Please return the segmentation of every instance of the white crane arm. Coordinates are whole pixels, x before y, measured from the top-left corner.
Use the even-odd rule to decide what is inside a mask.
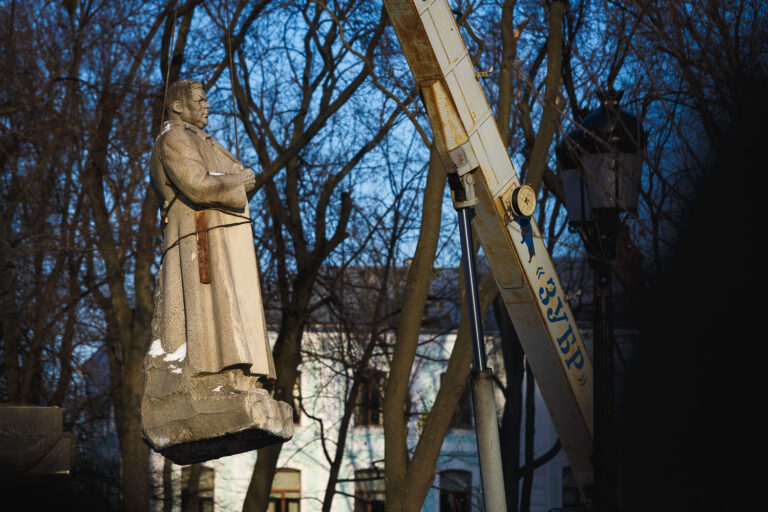
[[[518,212],[526,207],[518,196],[520,182],[500,135],[496,122],[475,72],[474,66],[446,0],[385,0],[386,7],[423,99],[431,124],[436,145],[455,188],[459,182],[467,192],[465,197],[454,196],[455,203],[474,204],[476,215],[473,222],[504,300],[577,481],[583,486],[592,483],[593,421],[592,366],[574,317],[550,257],[535,222],[529,223],[530,235],[526,241]]]

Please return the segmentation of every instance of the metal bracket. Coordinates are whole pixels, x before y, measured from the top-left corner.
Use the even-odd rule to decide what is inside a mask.
[[[460,177],[456,174],[448,174],[448,180],[451,196],[455,209],[459,210],[472,207],[480,201],[475,194],[473,174],[469,173]]]
[[[484,71],[477,71],[475,72],[475,76],[477,79],[481,78],[485,78],[487,77],[493,72],[494,68],[492,65],[491,67]]]
[[[472,171],[477,168],[479,164],[469,141],[449,151],[449,156],[454,170],[460,177]]]
[[[536,203],[536,194],[534,190],[531,186],[525,184],[515,186],[506,192],[501,198],[501,204],[503,208],[504,217],[504,221],[508,224],[515,222],[519,224],[521,236],[520,244],[525,244],[528,250],[530,262],[535,254],[531,224],[531,217],[535,211]]]
[[[475,194],[473,172],[480,166],[470,143],[467,142],[449,151],[449,157],[454,171],[447,174],[452,199],[455,209],[459,209],[471,207],[478,203],[479,201]]]

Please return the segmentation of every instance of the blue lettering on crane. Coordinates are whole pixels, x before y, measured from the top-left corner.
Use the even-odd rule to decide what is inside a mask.
[[[555,294],[556,290],[554,279],[550,277],[546,283],[546,287],[539,287],[539,297],[543,305],[548,305],[551,298]]]
[[[568,320],[568,316],[561,297],[556,296],[556,302],[552,301],[558,291],[553,277],[548,277],[540,265],[536,272],[537,278],[544,284],[538,288],[538,295],[542,305],[549,306],[546,311],[546,319],[550,323],[566,322],[566,331],[556,340],[559,348],[564,357],[566,369],[578,371],[584,367],[585,359],[581,348],[577,343],[576,332]],[[583,387],[587,382],[587,377],[582,372],[577,378],[578,383]]]
[[[570,352],[571,346],[576,340],[574,331],[570,325],[569,325],[567,330],[561,337],[557,339],[558,346],[559,346],[562,353],[566,355]]]
[[[584,357],[580,348],[577,348],[572,356],[566,359],[566,365],[569,370],[573,365],[577,369],[581,369],[584,364]],[[582,379],[579,379],[580,384],[583,386],[586,382],[585,379],[582,384]]]
[[[567,315],[563,309],[563,305],[562,299],[559,296],[557,299],[557,306],[553,311],[553,308],[548,308],[546,315],[549,322],[553,323],[561,321],[567,321]],[[558,316],[561,312],[563,310],[562,315]]]

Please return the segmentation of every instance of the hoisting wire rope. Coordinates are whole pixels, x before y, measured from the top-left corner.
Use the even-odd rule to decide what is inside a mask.
[[[235,94],[234,68],[231,44],[231,32],[228,0],[225,0],[227,47],[229,60],[230,78],[232,86],[232,114],[235,125],[235,140],[237,161],[240,160],[236,113]],[[245,224],[250,224],[254,221],[250,217],[238,214],[215,207],[206,209],[218,210],[231,216],[238,217],[245,220],[237,222],[233,222],[209,227],[203,230],[197,230],[181,236],[172,244],[162,252],[160,263],[161,265],[167,253],[172,249],[180,245],[182,240],[202,232],[207,232],[216,229],[233,227]],[[173,20],[171,23],[171,33],[169,45],[168,60],[164,87],[163,102],[161,114],[161,129],[164,122],[164,116],[166,108],[167,93],[170,77],[170,71],[174,48],[175,31],[176,31],[175,25],[178,17],[178,0],[176,0],[175,4]],[[165,219],[171,207],[178,197],[179,190],[171,184],[175,190],[176,194],[169,204],[164,210],[162,217]]]
[[[234,125],[235,136],[236,156],[239,162],[240,158],[236,111],[235,96],[235,89],[234,70],[231,40],[231,32],[232,28],[230,25],[229,0],[225,0],[226,25],[225,30],[226,30],[227,46],[229,61],[230,79],[232,90],[232,114]]]
[[[167,253],[174,248],[180,245],[183,240],[194,235],[197,235],[204,232],[208,232],[216,229],[233,227],[246,224],[250,224],[254,221],[249,217],[231,212],[220,208],[210,207],[205,210],[216,210],[227,214],[231,216],[241,218],[246,220],[212,226],[202,230],[196,230],[185,234],[181,236],[172,244],[165,248],[161,255],[160,265],[162,263]]]
[[[171,65],[174,48],[174,39],[176,28],[176,21],[178,17],[178,0],[175,1],[174,15],[171,24],[171,33],[169,46],[167,70],[165,79],[163,101],[161,109],[161,131],[164,121],[164,116],[166,108],[167,95],[167,91],[169,83]]]

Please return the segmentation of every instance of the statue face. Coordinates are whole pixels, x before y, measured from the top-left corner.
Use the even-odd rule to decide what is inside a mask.
[[[189,94],[184,98],[183,107],[179,113],[182,120],[199,128],[204,128],[208,123],[208,114],[210,106],[207,102],[206,92],[200,87],[193,87]]]

